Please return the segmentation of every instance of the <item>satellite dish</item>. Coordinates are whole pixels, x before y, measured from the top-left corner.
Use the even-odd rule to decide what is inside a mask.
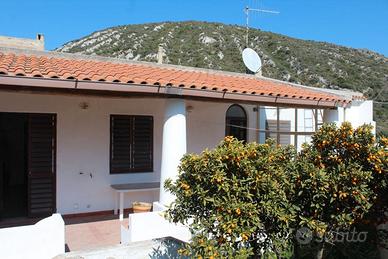
[[[245,48],[242,53],[243,62],[248,69],[254,73],[256,73],[260,70],[262,66],[262,62],[260,57],[259,56],[253,49],[249,48]]]

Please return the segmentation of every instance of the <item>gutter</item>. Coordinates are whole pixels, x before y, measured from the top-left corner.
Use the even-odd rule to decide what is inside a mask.
[[[25,88],[37,90],[42,89],[57,90],[61,89],[68,90],[77,90],[125,93],[151,94],[164,95],[168,97],[180,97],[215,99],[232,102],[235,101],[246,102],[255,104],[262,103],[270,105],[273,104],[287,106],[326,108],[346,107],[349,103],[343,102],[336,100],[309,99],[299,98],[287,98],[279,96],[248,94],[237,93],[222,91],[218,91],[203,89],[179,87],[155,85],[106,82],[87,81],[75,79],[43,78],[41,77],[24,77],[18,76],[0,75],[0,86],[10,86],[12,89],[21,90],[20,88]]]

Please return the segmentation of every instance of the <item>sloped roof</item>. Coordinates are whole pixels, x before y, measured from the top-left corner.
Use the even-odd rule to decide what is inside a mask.
[[[221,93],[225,98],[225,93],[231,100],[234,95],[239,100],[255,101],[258,96],[257,102],[262,97],[276,98],[278,103],[309,104],[314,104],[325,106],[338,106],[348,104],[351,100],[341,95],[337,95],[333,93],[280,81],[267,78],[250,75],[212,70],[169,65],[162,65],[146,62],[138,62],[109,58],[52,52],[27,51],[12,49],[0,49],[0,84],[5,84],[3,79],[7,77],[48,79],[83,82],[94,82],[93,90],[112,90],[111,86],[105,89],[106,83],[117,84],[116,90],[120,90],[127,91],[132,86],[145,86],[183,89],[198,90],[210,98],[218,96],[211,93]],[[185,96],[195,92],[186,91]],[[199,96],[197,91],[193,96]],[[161,93],[160,89],[156,92]]]

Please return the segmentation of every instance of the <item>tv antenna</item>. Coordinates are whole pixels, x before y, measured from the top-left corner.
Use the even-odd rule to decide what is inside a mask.
[[[250,12],[257,12],[273,14],[280,14],[280,12],[271,10],[260,9],[256,8],[251,8],[248,6],[246,6],[244,10],[246,17],[246,46],[248,49],[249,45],[249,16]]]

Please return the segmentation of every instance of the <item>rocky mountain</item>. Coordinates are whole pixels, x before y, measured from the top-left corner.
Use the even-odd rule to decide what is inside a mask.
[[[388,58],[377,53],[364,49],[354,49],[323,42],[301,40],[269,32],[251,29],[249,35],[249,46],[257,51],[263,60],[263,75],[269,77],[316,87],[335,88],[347,88],[362,92],[370,98],[375,100],[375,119],[378,125],[378,131],[388,135],[388,109],[386,101],[388,100]],[[165,63],[238,72],[244,72],[245,68],[241,58],[241,53],[245,47],[245,27],[203,22],[166,22],[135,25],[118,26],[95,32],[83,38],[72,41],[56,49],[56,51],[87,54],[156,62],[158,47],[161,43],[165,51]]]

